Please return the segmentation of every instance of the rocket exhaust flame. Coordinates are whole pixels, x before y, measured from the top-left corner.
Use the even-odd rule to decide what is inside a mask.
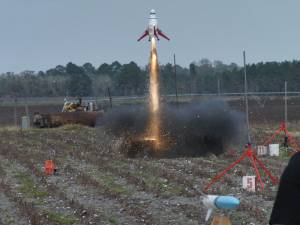
[[[151,50],[150,69],[150,99],[152,111],[153,113],[159,111],[159,87],[158,68],[157,52],[156,47],[156,42],[154,38],[152,38],[151,43]]]
[[[150,107],[149,131],[148,137],[144,137],[146,141],[148,139],[155,140],[155,148],[158,149],[160,144],[160,138],[159,140],[160,132],[160,112],[159,91],[159,81],[158,62],[157,55],[156,42],[155,38],[151,38],[151,45],[150,66],[150,85],[149,89],[150,91],[149,95]]]

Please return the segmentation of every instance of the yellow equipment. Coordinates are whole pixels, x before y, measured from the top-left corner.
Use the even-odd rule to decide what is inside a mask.
[[[66,101],[63,106],[62,112],[58,113],[50,114],[43,114],[37,113],[39,112],[34,113],[33,122],[34,126],[39,128],[48,127],[56,127],[68,124],[78,124],[90,126],[95,126],[98,118],[103,116],[103,110],[98,110],[96,103],[96,101],[88,101],[86,105],[82,105],[82,100],[79,98],[78,102]]]

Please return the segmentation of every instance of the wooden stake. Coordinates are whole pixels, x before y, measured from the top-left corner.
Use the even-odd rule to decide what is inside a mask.
[[[287,81],[285,81],[285,95],[284,99],[285,103],[285,125],[287,129]]]
[[[223,215],[215,215],[211,224],[212,225],[231,225],[231,223],[229,218]]]

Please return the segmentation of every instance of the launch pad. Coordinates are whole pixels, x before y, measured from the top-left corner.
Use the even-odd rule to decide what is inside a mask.
[[[131,140],[131,143],[128,143],[128,148],[126,153],[129,158],[138,158],[151,157],[149,158],[155,157],[153,158],[159,157],[161,156],[161,152],[157,150],[157,141],[156,139],[146,138],[138,138],[134,140]]]
[[[251,165],[254,168],[255,172],[260,184],[261,190],[264,190],[264,186],[258,166],[258,164],[265,173],[271,180],[274,185],[278,184],[278,179],[272,175],[270,171],[265,166],[262,161],[260,161],[254,152],[252,148],[251,144],[247,144],[246,148],[244,152],[236,161],[231,164],[224,170],[218,174],[214,177],[212,179],[206,186],[204,190],[204,191],[208,191],[214,183],[215,183],[219,180],[232,169],[238,164],[239,164],[246,158],[250,159]]]

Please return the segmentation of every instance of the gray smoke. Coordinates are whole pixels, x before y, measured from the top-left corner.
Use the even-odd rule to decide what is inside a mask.
[[[161,111],[161,129],[162,139],[168,143],[163,150],[155,154],[153,152],[149,155],[154,155],[159,157],[200,156],[210,153],[218,155],[224,152],[227,146],[237,143],[243,138],[245,134],[244,117],[242,113],[230,109],[224,101],[213,100],[199,103],[191,103],[178,106],[167,104],[164,105]],[[115,108],[106,114],[98,124],[101,125],[113,135],[127,139],[125,148],[136,153],[141,152],[145,152],[146,145],[136,142],[135,137],[140,135],[146,133],[149,119],[149,111],[147,107],[134,105],[136,106],[123,106]]]

